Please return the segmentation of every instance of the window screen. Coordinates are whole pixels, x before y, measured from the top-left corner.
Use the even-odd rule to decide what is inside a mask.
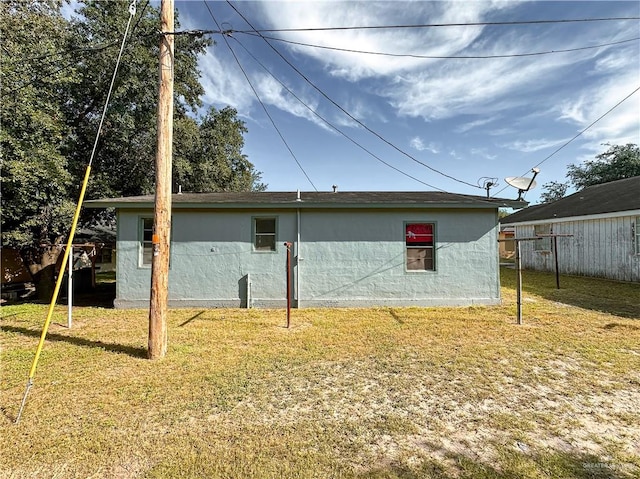
[[[276,218],[254,218],[254,251],[276,251]]]
[[[535,240],[535,251],[551,251],[551,237],[546,237]],[[552,232],[550,224],[544,224],[540,225],[534,225],[534,232],[535,236],[544,235],[548,235]]]

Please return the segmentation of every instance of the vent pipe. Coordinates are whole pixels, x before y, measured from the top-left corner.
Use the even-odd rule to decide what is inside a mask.
[[[334,184],[333,186],[332,184],[333,192],[336,193],[337,193],[338,187],[338,186]]]

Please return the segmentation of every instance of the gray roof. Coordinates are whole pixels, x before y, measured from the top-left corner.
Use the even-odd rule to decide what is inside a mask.
[[[573,194],[550,203],[531,206],[501,219],[501,224],[508,224],[534,221],[612,213],[636,210],[640,210],[640,175],[629,178],[592,186],[586,188]]]
[[[521,208],[526,206],[526,202],[513,200],[442,192],[388,192],[300,192],[300,201],[297,192],[225,192],[203,193],[185,193],[172,195],[172,205],[173,209],[198,208],[325,208],[391,208],[395,207],[412,208],[424,207],[463,208],[496,208],[500,207]],[[129,209],[152,208],[154,204],[154,195],[112,198],[85,201],[84,206],[91,208],[108,208]]]

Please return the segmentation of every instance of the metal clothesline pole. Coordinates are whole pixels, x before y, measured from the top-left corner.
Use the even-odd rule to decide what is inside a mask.
[[[522,278],[521,255],[520,242],[525,241],[532,241],[539,240],[543,238],[553,238],[555,264],[556,284],[558,289],[560,288],[557,249],[557,237],[573,237],[573,234],[555,234],[544,234],[531,237],[500,239],[498,239],[498,242],[514,241],[515,247],[515,260],[516,278],[517,300],[517,312],[516,321],[518,325],[522,325]]]
[[[69,254],[68,267],[68,289],[67,293],[68,305],[68,311],[67,326],[70,330],[72,326],[73,290],[73,244],[71,250]]]

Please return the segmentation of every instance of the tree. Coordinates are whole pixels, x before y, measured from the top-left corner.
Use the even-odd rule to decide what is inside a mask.
[[[498,213],[498,218],[501,219],[509,215],[510,214],[509,210],[501,208],[499,208]]]
[[[582,165],[569,165],[567,176],[574,187],[579,190],[594,185],[636,176],[640,176],[640,149],[638,144],[630,144],[623,145],[617,145],[605,144],[609,147],[607,151],[596,156],[596,160],[587,161]]]
[[[555,201],[564,197],[568,189],[569,185],[568,183],[562,183],[554,181],[543,184],[544,190],[540,197],[540,202],[544,204],[549,203]]]
[[[176,192],[179,186],[191,192],[234,191],[263,191],[267,187],[260,182],[260,175],[242,152],[244,141],[243,135],[247,130],[243,121],[238,119],[236,110],[230,107],[226,107],[219,111],[212,106],[207,114],[198,121],[188,117],[179,118],[175,124],[173,188]]]
[[[158,89],[159,11],[147,3],[137,11],[124,51],[94,161],[88,197],[125,196],[153,193],[155,173],[156,123]],[[79,80],[69,93],[69,99],[64,108],[66,122],[73,134],[68,137],[64,150],[75,178],[81,178],[92,150],[95,136],[112,75],[104,73],[113,71],[123,30],[129,17],[129,0],[102,2],[91,0],[79,9],[79,16],[70,23],[78,49],[87,49],[87,39],[92,46],[88,55],[82,55],[77,67]],[[200,96],[205,92],[199,81],[200,74],[197,67],[197,58],[212,42],[207,39],[186,35],[176,36],[175,61],[175,117],[180,118],[202,106]],[[180,24],[176,18],[176,29]]]
[[[56,262],[61,251],[58,245],[67,237],[85,170],[89,160],[125,27],[129,18],[129,0],[105,1],[87,0],[72,20],[65,19],[60,12],[62,0],[10,0],[0,2],[1,66],[0,140],[2,167],[2,244],[19,248],[35,279],[40,298],[48,300],[51,296]],[[133,19],[94,159],[87,197],[125,196],[152,193],[155,173],[156,119],[158,88],[159,12],[146,1]],[[180,171],[194,171],[191,180],[200,190],[254,189],[265,187],[259,183],[260,175],[241,152],[246,126],[236,118],[235,111],[213,111],[199,122],[191,117],[202,104],[200,98],[204,92],[197,64],[199,56],[212,42],[204,37],[181,35],[176,37],[175,62],[175,117],[179,126],[173,139],[180,145],[190,145],[179,163]],[[91,210],[83,212],[82,221],[90,221],[95,213]]]
[[[59,13],[60,1],[39,1],[27,3],[18,0],[0,3],[0,35],[2,39],[2,66],[1,73],[0,142],[2,194],[2,244],[8,246],[20,246],[36,283],[43,298],[50,296],[56,261],[60,251],[58,246],[68,227],[74,207],[68,196],[75,190],[71,186],[71,176],[67,170],[67,161],[61,150],[65,131],[61,106],[65,98],[64,91],[77,80],[73,68],[61,69],[58,65],[66,60],[60,58],[60,53],[68,48],[70,36],[65,20]]]
[[[569,165],[567,174],[568,182],[563,183],[554,181],[543,184],[544,191],[540,197],[540,203],[548,203],[564,197],[570,187],[580,190],[590,186],[636,176],[640,176],[640,147],[636,144],[616,145],[606,144],[609,148],[604,152],[596,156],[594,160],[589,160],[581,165]]]

